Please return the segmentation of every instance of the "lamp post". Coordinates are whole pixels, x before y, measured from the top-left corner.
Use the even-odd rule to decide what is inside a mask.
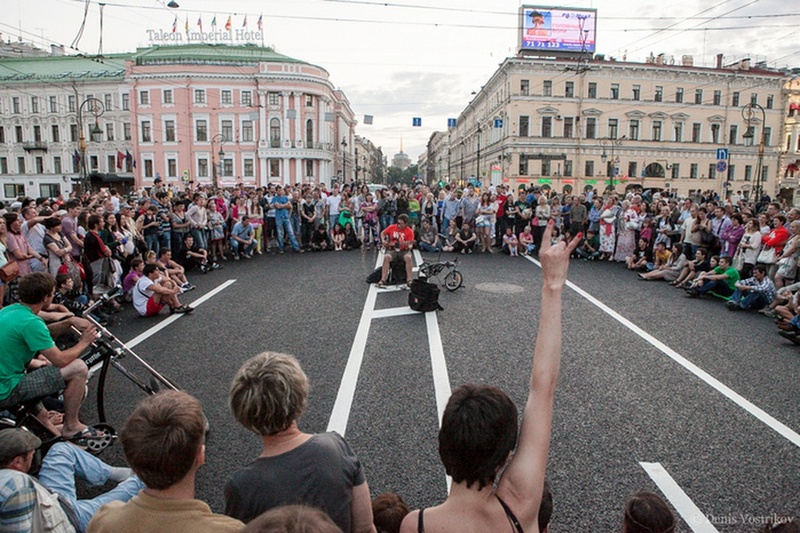
[[[743,137],[746,139],[754,139],[755,135],[755,128],[752,124],[757,121],[756,112],[760,112],[762,125],[758,151],[758,156],[756,172],[754,193],[756,206],[760,203],[762,192],[762,176],[763,160],[766,140],[765,131],[766,116],[765,109],[760,105],[756,103],[750,103],[742,108],[741,114],[747,124],[747,129]]]
[[[105,111],[104,104],[99,99],[92,97],[88,97],[79,105],[77,114],[78,126],[80,131],[79,144],[79,148],[81,159],[81,180],[82,192],[87,193],[91,188],[86,161],[86,139],[84,134],[83,117],[83,111],[85,106],[91,103],[91,108],[90,110],[95,117],[95,122],[91,129],[90,134],[92,140],[97,142],[99,136],[102,135],[102,130],[98,124],[99,117],[103,115]]]
[[[611,155],[611,167],[612,171],[610,174],[610,186],[615,191],[616,186],[617,164],[619,163],[618,158],[615,154],[617,148],[621,146],[625,137],[624,135],[621,139],[612,138],[608,138],[600,140],[600,143],[603,149],[601,160],[605,164],[608,160],[608,156],[606,152],[606,147],[610,145]],[[609,174],[607,166],[606,170],[606,174]]]
[[[222,133],[214,135],[211,139],[211,148],[213,185],[215,189],[218,188],[218,177],[222,174],[224,158],[225,154],[222,147],[227,138]],[[214,144],[216,141],[219,146],[219,169],[218,169],[214,159]]]
[[[341,142],[342,150],[342,186],[346,181],[346,149],[348,144],[344,135]]]
[[[476,177],[480,183],[481,180],[480,170],[481,140],[481,136],[482,130],[479,123],[477,129],[477,144]]]
[[[460,179],[463,183],[464,177],[464,160],[465,142],[463,139],[460,143],[461,149],[461,166]]]

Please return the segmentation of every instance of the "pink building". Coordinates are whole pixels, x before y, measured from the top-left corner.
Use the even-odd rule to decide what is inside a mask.
[[[125,78],[129,88],[130,110],[137,165],[135,171],[136,187],[150,186],[157,175],[169,184],[193,181],[206,184],[260,186],[270,183],[330,183],[332,179],[348,181],[353,177],[354,118],[354,114],[344,94],[330,83],[328,72],[320,67],[275,53],[272,49],[251,45],[190,44],[175,46],[161,46],[139,49],[126,64]]]

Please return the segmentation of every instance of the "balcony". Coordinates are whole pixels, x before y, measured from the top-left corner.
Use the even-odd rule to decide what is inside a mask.
[[[34,142],[26,142],[22,143],[22,147],[26,152],[41,151],[47,152],[48,148],[47,143],[40,141],[36,141]]]

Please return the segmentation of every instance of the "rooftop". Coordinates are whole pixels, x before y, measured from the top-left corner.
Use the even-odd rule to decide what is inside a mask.
[[[173,63],[193,64],[204,63],[243,65],[264,62],[300,63],[307,64],[307,62],[277,53],[271,48],[250,44],[238,45],[199,43],[195,44],[154,46],[139,49],[131,58],[139,65]]]
[[[131,54],[114,54],[98,58],[92,58],[84,56],[68,56],[50,55],[42,57],[12,58],[0,59],[0,81],[7,83],[22,82],[29,83],[36,80],[51,81],[65,79],[96,79],[107,78],[120,79],[124,77],[125,71],[125,61],[131,58]]]

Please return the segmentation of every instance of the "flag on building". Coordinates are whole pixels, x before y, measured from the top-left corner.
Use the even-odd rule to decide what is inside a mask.
[[[225,25],[225,29],[226,31],[230,31],[232,26],[232,21],[231,16],[229,16]]]
[[[116,168],[120,170],[123,168],[123,163],[125,159],[125,155],[121,152],[119,151],[117,152],[116,163]]]
[[[185,20],[185,32],[189,33],[189,26],[188,15]]]
[[[216,18],[216,16],[214,16],[211,22],[212,31],[213,30],[215,30],[217,25]]]
[[[371,115],[364,115],[364,124],[367,125],[372,125],[373,123],[373,118],[375,118]]]
[[[72,157],[73,161],[73,167],[77,168],[80,165],[81,157],[80,153],[76,150],[75,150]]]
[[[263,30],[263,15],[260,15],[258,20],[257,22],[257,26],[259,31]]]
[[[129,170],[130,169],[134,166],[133,163],[133,158],[132,156],[126,148],[125,158],[126,166]]]
[[[247,15],[245,15],[244,18],[242,27],[245,28],[247,28]]]
[[[202,23],[202,18],[200,15],[197,22],[197,25],[202,33],[203,30]]]
[[[176,33],[177,29],[177,16],[175,16],[172,27],[172,33]]]

